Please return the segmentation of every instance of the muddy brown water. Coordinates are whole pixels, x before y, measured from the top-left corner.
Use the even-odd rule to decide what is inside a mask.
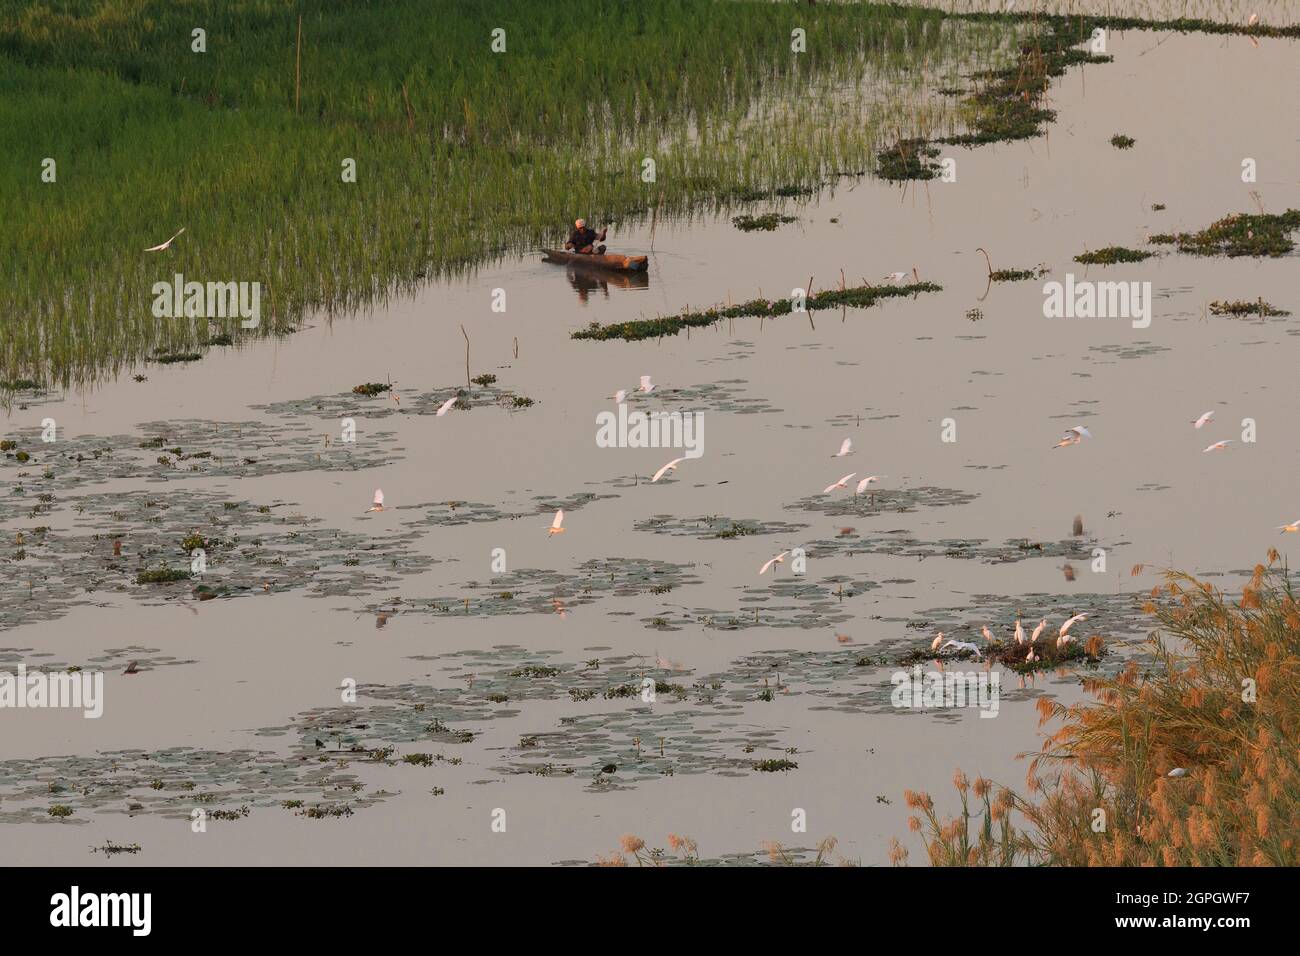
[[[1018,607],[1028,623],[1091,609],[1123,657],[1142,633],[1130,606],[1156,576],[1128,577],[1137,562],[1207,573],[1229,587],[1272,546],[1293,547],[1274,527],[1297,517],[1294,362],[1300,319],[1232,320],[1207,314],[1210,300],[1259,298],[1300,313],[1295,260],[1205,260],[1170,254],[1139,264],[1087,270],[1071,259],[1088,248],[1142,244],[1149,233],[1199,228],[1230,212],[1300,208],[1294,106],[1283,101],[1298,77],[1293,43],[1133,32],[1109,37],[1115,63],[1068,72],[1051,90],[1059,121],[1036,141],[943,153],[957,160],[957,180],[900,187],[849,181],[787,211],[800,219],[771,233],[738,233],[726,219],[670,224],[610,234],[611,249],[653,255],[647,284],[591,283],[532,257],[498,264],[364,315],[310,321],[298,334],[148,374],[12,410],[6,429],[28,436],[51,416],[65,441],[149,438],[144,422],[248,423],[251,465],[233,423],[177,441],[186,453],[219,443],[223,464],[196,458],[164,472],[147,449],[65,478],[49,507],[28,512],[52,447],[26,441],[35,460],[6,466],[5,541],[23,532],[31,565],[6,556],[0,665],[105,667],[105,716],[58,710],[0,711],[0,820],[9,863],[109,863],[92,845],[140,843],[110,864],[590,862],[630,831],[661,847],[670,831],[694,837],[705,857],[747,859],[768,839],[803,848],[834,835],[845,858],[881,864],[891,836],[908,842],[902,789],[928,789],[947,807],[954,768],[1019,785],[1038,738],[1035,697],[1079,698],[1077,676],[1044,674],[1023,688],[1006,672],[999,716],[981,720],[974,710],[898,714],[888,704],[890,666],[854,666],[853,658],[914,650],[946,623],[967,641],[986,623],[1005,634]],[[859,310],[750,320],[640,343],[571,341],[571,330],[804,287],[915,269],[945,291]],[[647,478],[679,450],[596,447],[596,415],[646,373],[660,386],[632,409],[703,411],[705,452],[653,486]],[[120,533],[131,572],[152,526],[176,537],[188,522],[236,545],[216,548],[202,584],[250,587],[202,602],[183,584],[146,589],[112,564],[110,538]],[[1152,282],[1154,321],[1043,318],[1044,281],[1088,278]],[[515,411],[489,401],[439,417],[428,413],[466,377],[462,322],[471,340],[471,370],[536,403]],[[846,472],[887,475],[875,501],[827,508],[816,493]],[[1105,574],[1068,553],[1073,515],[1083,514],[1088,545],[1108,547]],[[806,575],[757,576],[768,557],[797,546],[810,549]],[[1046,279],[990,287],[980,246],[1000,269],[1048,265]],[[654,704],[603,693],[646,675],[664,682]],[[392,380],[403,402],[349,395],[356,383]],[[191,832],[191,808],[250,811]],[[351,816],[313,820],[280,803],[351,809]],[[351,746],[394,748],[387,763],[338,755]],[[1052,451],[1063,429],[1082,423],[1094,438]],[[181,565],[181,551],[159,540],[147,563]],[[73,586],[44,595],[39,583],[56,565]],[[341,411],[357,419],[356,445],[338,444]],[[707,532],[723,518],[756,531],[725,538]],[[567,505],[564,535],[546,536],[555,504]],[[753,770],[762,758],[797,762],[787,773]],[[1048,546],[1044,556],[1014,554],[1019,539]],[[1258,160],[1258,183],[1241,183],[1243,158]],[[834,546],[845,526],[871,547]],[[338,688],[349,677],[360,686],[350,711]],[[807,811],[808,833],[790,833],[795,808]],[[1242,418],[1257,422],[1258,441],[1241,442]],[[168,505],[148,525],[142,498]],[[957,442],[940,441],[943,419],[955,419]],[[429,767],[398,762],[403,754],[431,754]],[[1108,143],[1119,132],[1138,142],[1122,153]],[[1200,449],[1228,437],[1238,440],[1220,455]],[[1216,420],[1197,432],[1189,422],[1210,409]],[[494,289],[505,289],[506,312],[491,311]],[[378,486],[389,507],[365,513]],[[854,454],[830,458],[847,436]]]

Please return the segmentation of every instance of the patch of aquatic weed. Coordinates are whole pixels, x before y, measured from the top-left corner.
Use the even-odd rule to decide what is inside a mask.
[[[448,386],[422,392],[411,389],[398,389],[391,385],[376,386],[372,383],[357,387],[365,390],[316,396],[249,407],[255,410],[285,418],[299,418],[307,416],[334,421],[346,417],[374,419],[397,415],[435,415],[449,399],[456,399],[446,414],[482,408],[502,408],[512,412],[535,405],[534,401],[507,388],[495,386],[495,376],[477,376],[474,384],[467,386]]]
[[[1070,67],[1087,63],[1108,63],[1112,58],[1076,48],[1088,37],[1090,31],[1079,35],[1077,27],[1065,18],[1034,20],[1031,34],[1022,41],[1016,61],[1005,68],[978,72],[973,76],[974,86],[959,96],[959,113],[965,132],[929,140],[914,137],[904,138],[877,152],[877,175],[890,180],[929,180],[938,175],[938,145],[974,146],[1027,139],[1042,135],[1047,124],[1055,120],[1057,113],[1043,105],[1051,79],[1063,75]],[[1008,24],[1024,22],[1018,17],[1001,17]],[[965,19],[998,19],[968,15]]]
[[[296,473],[351,471],[390,464],[402,460],[394,445],[394,432],[367,433],[365,446],[335,441],[336,435],[312,430],[303,424],[286,426],[260,422],[216,422],[197,420],[142,423],[139,435],[59,437],[57,443],[42,442],[39,429],[18,429],[5,440],[14,442],[17,451],[0,457],[0,476],[18,488],[39,493],[62,493],[93,483],[127,480],[166,482],[196,478],[244,478]],[[0,496],[0,512],[23,495],[17,492],[8,503]]]
[[[118,648],[106,648],[99,654],[75,664],[57,660],[52,653],[31,648],[0,647],[0,670],[10,670],[4,665],[25,663],[29,673],[37,669],[47,672],[88,672],[114,670],[134,661],[139,672],[143,673],[158,667],[196,664],[196,659],[178,658],[161,653],[161,649],[134,645]]]
[[[1040,278],[1048,274],[1050,270],[1043,264],[1030,269],[1003,269],[995,270],[989,273],[989,279],[993,282],[1010,282],[1030,280]]]
[[[596,323],[570,334],[573,339],[637,341],[674,335],[686,329],[710,327],[728,319],[747,317],[776,317],[792,314],[794,302],[790,299],[756,299],[729,306],[717,306],[701,311],[688,311],[672,316],[603,325]],[[861,286],[820,292],[806,298],[806,307],[809,312],[834,308],[868,308],[887,298],[915,296],[921,293],[943,291],[941,286],[928,281],[892,286]]]
[[[1249,317],[1286,317],[1292,315],[1290,311],[1275,307],[1264,301],[1262,297],[1254,301],[1235,300],[1231,301],[1215,301],[1210,303],[1209,310],[1214,316],[1228,316],[1236,318]]]
[[[890,488],[877,490],[858,495],[816,495],[807,497],[785,506],[786,510],[802,511],[840,518],[864,517],[884,513],[912,513],[922,509],[959,506],[971,503],[979,497],[977,493],[933,486],[918,486],[910,488]]]
[[[1040,619],[1047,618],[1049,625],[1055,620],[1058,625],[1078,613],[1088,613],[1088,619],[1075,625],[1070,631],[1103,633],[1109,642],[1115,644],[1146,634],[1144,609],[1145,591],[1059,593],[1033,592],[1015,596],[988,594],[974,594],[960,607],[925,609],[902,621],[908,629],[927,631],[926,648],[935,631],[943,631],[949,637],[965,640],[967,634],[980,635],[980,627],[987,625],[999,641],[1012,633],[1016,618],[1021,619],[1028,635]],[[981,636],[976,643],[985,643]]]
[[[585,561],[570,573],[547,569],[522,569],[481,581],[471,581],[461,585],[458,592],[435,597],[401,597],[365,608],[372,613],[406,614],[415,613],[437,616],[510,616],[522,614],[561,613],[607,598],[666,593],[679,587],[702,583],[693,571],[695,564],[680,564],[646,559],[618,557]]]
[[[274,806],[287,798],[309,796],[327,805],[345,801],[355,807],[368,806],[385,798],[383,791],[362,795],[363,785],[333,765],[262,751],[245,750],[217,751],[174,746],[166,749],[110,751],[89,756],[55,756],[0,761],[0,823],[48,823],[47,808],[52,799],[80,814],[147,814],[188,821],[194,808],[204,808],[212,821],[246,816],[248,807]],[[73,816],[68,822],[86,824],[89,819]]]
[[[941,165],[933,161],[939,157],[941,150],[923,138],[912,137],[899,140],[890,147],[877,155],[876,174],[881,179],[896,181],[911,180],[929,180],[939,177]]]
[[[741,706],[719,696],[720,685],[684,684],[681,670],[646,666],[640,657],[597,658],[580,664],[548,661],[559,653],[508,646],[414,659],[442,664],[447,684],[359,685],[357,704],[307,711],[292,724],[258,731],[261,736],[295,735],[297,753],[339,762],[393,762],[394,745],[420,742],[465,745],[477,740],[486,721],[518,717],[527,702],[567,700],[578,712],[559,718],[559,729],[525,730],[494,770],[502,774],[576,778],[594,790],[622,789],[642,780],[681,773],[748,774],[759,753],[790,754],[775,742],[776,732],[730,723],[724,715],[741,713]],[[648,679],[654,687],[657,707],[646,706],[640,697]],[[756,686],[738,699],[753,701],[761,690]],[[611,701],[625,701],[620,710],[607,711]],[[718,727],[734,728],[730,735],[718,737]]]
[[[1199,256],[1254,257],[1280,257],[1294,252],[1295,244],[1290,234],[1300,229],[1300,210],[1289,210],[1281,214],[1232,214],[1197,232],[1152,235],[1149,241],[1154,244],[1173,245],[1180,252]]]
[[[842,623],[855,617],[851,606],[844,603],[881,585],[874,582],[842,575],[833,575],[814,582],[803,577],[775,578],[765,585],[743,588],[739,602],[750,606],[726,610],[675,605],[666,605],[652,615],[641,618],[642,623],[655,630],[676,631],[691,627],[731,631],[753,628],[793,628],[812,629]]]
[[[1095,250],[1087,251],[1074,257],[1074,261],[1087,265],[1109,265],[1140,262],[1153,257],[1156,253],[1117,246],[1113,246]]]
[[[838,855],[831,861],[838,841],[833,837],[824,838],[813,848],[789,847],[774,841],[763,844],[760,850],[749,853],[726,854],[716,857],[701,857],[695,839],[669,833],[665,847],[651,847],[638,836],[627,834],[620,839],[618,848],[605,856],[598,855],[594,863],[583,860],[561,860],[558,865],[569,866],[627,867],[726,866],[850,866],[856,864]]]
[[[745,394],[748,381],[743,379],[728,379],[710,383],[678,387],[657,385],[652,393],[630,392],[626,397],[626,402],[630,410],[639,410],[641,406],[660,406],[654,411],[709,411],[721,413],[748,414],[780,413],[784,410],[772,405],[766,397],[750,397]]]
[[[1127,344],[1111,344],[1096,346],[1089,346],[1089,352],[1094,352],[1124,360],[1134,359],[1147,357],[1170,351],[1170,347],[1160,345],[1147,341],[1135,341]],[[1058,416],[1056,417],[1069,418],[1076,418],[1077,414]]]
[[[56,514],[71,523],[73,530],[59,530],[43,523],[22,532],[21,544],[0,551],[0,628],[59,617],[74,606],[100,603],[112,594],[125,594],[144,602],[163,603],[307,589],[314,595],[360,595],[431,567],[436,561],[410,547],[421,536],[415,531],[377,537],[323,527],[318,519],[279,512],[285,504],[260,505],[227,499],[214,492],[157,493],[140,491],[80,496],[65,502],[40,503],[37,517],[44,523]],[[197,540],[204,546],[206,569],[200,574],[191,573],[196,529],[203,529]],[[155,582],[148,572],[161,570],[177,572]]]
[[[1259,565],[1237,598],[1187,574],[1168,571],[1147,609],[1159,626],[1148,642],[1154,662],[1086,682],[1096,701],[1066,706],[1044,698],[1037,703],[1043,723],[1060,722],[1030,762],[1026,795],[977,779],[974,810],[967,802],[968,779],[959,770],[954,780],[963,807],[956,817],[941,820],[928,793],[905,793],[930,865],[1180,866],[1295,866],[1300,863],[1300,759],[1294,745],[1300,722],[1300,609],[1288,575],[1274,566],[1280,555],[1270,549],[1268,565]],[[1109,823],[1099,831],[1079,824],[1099,808]],[[896,840],[890,852],[894,863],[904,863],[908,853]]]
[[[1099,544],[1094,539],[1072,538],[1050,541],[1023,539],[1007,539],[1000,545],[991,545],[984,539],[941,539],[933,541],[918,539],[905,529],[886,532],[881,535],[865,536],[857,534],[855,528],[843,527],[833,539],[818,539],[803,545],[809,557],[826,557],[832,555],[880,554],[912,558],[950,558],[979,561],[991,564],[1006,564],[1041,558],[1070,558],[1082,561],[1092,560],[1092,549]],[[1109,550],[1129,543],[1121,541],[1106,545]]]
[[[775,231],[780,225],[796,222],[798,218],[774,212],[770,212],[762,215],[753,215],[745,214],[737,216],[732,219],[732,225],[743,232],[760,231]]]
[[[779,534],[791,534],[808,527],[804,524],[794,524],[783,522],[764,522],[753,519],[734,519],[717,515],[692,518],[681,518],[671,515],[656,515],[634,524],[635,530],[681,537],[692,537],[703,540],[729,540],[743,537]]]
[[[679,775],[712,774],[731,777],[755,776],[755,754],[789,752],[776,741],[777,731],[754,728],[750,722],[720,717],[715,709],[699,710],[684,704],[678,708],[662,706],[661,698],[652,707],[636,697],[626,709],[613,712],[574,715],[560,718],[558,729],[522,735],[518,744],[508,750],[505,763],[496,769],[504,774],[573,777],[594,793],[627,789],[647,780]]]
[[[579,492],[564,496],[533,496],[533,508],[526,510],[509,510],[493,505],[454,500],[437,503],[425,503],[397,506],[395,510],[402,511],[411,510],[425,512],[418,520],[402,522],[405,527],[448,527],[525,518],[537,515],[553,515],[556,510],[562,509],[567,513],[579,511],[587,505],[601,500],[617,498],[619,495]]]

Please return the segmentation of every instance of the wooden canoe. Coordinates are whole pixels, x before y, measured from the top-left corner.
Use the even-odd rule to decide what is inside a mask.
[[[612,254],[597,255],[593,254],[580,254],[560,250],[542,249],[545,261],[619,272],[642,272],[648,270],[648,256],[628,256]]]

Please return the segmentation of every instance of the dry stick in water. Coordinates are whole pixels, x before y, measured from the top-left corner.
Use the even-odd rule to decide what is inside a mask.
[[[302,15],[300,14],[298,20],[298,26],[296,50],[295,77],[295,114],[300,114],[300,82],[301,50],[302,20]]]
[[[466,363],[467,385],[467,389],[471,387],[470,372],[470,341],[468,336],[464,329],[463,323],[460,325],[461,330],[466,342]]]
[[[805,301],[805,310],[807,313],[812,330],[815,331],[815,325],[813,321],[812,310],[807,304],[812,297],[812,289],[813,277],[811,274],[807,286]]]

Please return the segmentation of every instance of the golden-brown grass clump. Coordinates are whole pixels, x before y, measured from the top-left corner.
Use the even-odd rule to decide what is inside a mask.
[[[954,781],[961,800],[961,814],[941,820],[929,795],[907,791],[911,830],[920,834],[932,865],[1207,866],[1300,865],[1300,608],[1285,572],[1273,567],[1279,555],[1270,550],[1269,566],[1259,565],[1238,600],[1184,573],[1168,572],[1145,609],[1162,625],[1151,639],[1156,661],[1141,668],[1134,662],[1118,675],[1084,682],[1097,700],[1068,707],[1044,698],[1037,703],[1043,723],[1062,721],[1030,763],[1026,797],[978,778],[972,786],[960,771]],[[891,863],[903,865],[908,853],[896,840],[891,848]],[[1013,812],[1024,822],[1013,825]]]

